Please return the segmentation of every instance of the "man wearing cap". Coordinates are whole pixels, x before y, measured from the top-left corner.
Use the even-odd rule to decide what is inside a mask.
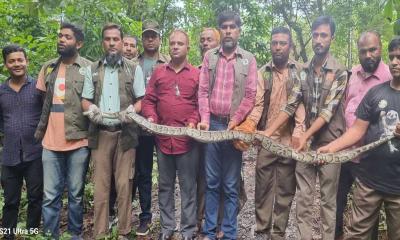
[[[139,226],[136,230],[136,234],[143,237],[149,233],[149,226],[151,223],[152,216],[151,211],[151,201],[152,179],[153,157],[153,152],[155,144],[154,136],[152,136],[142,131],[139,135],[139,143],[136,154],[136,169],[133,187],[133,195],[135,195],[137,186],[139,193],[139,198],[141,209],[141,213],[139,216],[140,222]],[[143,21],[142,34],[143,52],[137,57],[144,74],[145,85],[146,87],[155,68],[158,66],[169,62],[170,58],[169,56],[159,53],[159,49],[161,41],[159,26],[157,22],[150,20]]]

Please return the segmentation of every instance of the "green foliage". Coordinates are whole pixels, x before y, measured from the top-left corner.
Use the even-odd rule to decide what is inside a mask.
[[[337,29],[334,42],[331,49],[333,53],[341,62],[349,67],[358,63],[356,40],[361,32],[372,29],[379,31],[382,35],[383,49],[383,58],[387,60],[387,46],[394,34],[400,34],[400,0],[340,0],[330,1],[312,0],[308,1],[300,0],[284,0],[280,1],[268,0],[259,1],[255,0],[121,0],[115,1],[103,0],[0,0],[0,28],[3,32],[0,36],[0,48],[10,43],[17,43],[26,48],[30,62],[29,73],[36,77],[44,62],[58,56],[56,50],[57,32],[62,21],[68,21],[81,25],[85,33],[85,43],[80,54],[94,61],[103,55],[101,44],[101,28],[105,23],[112,22],[120,24],[128,35],[141,36],[142,20],[150,18],[158,21],[162,29],[162,52],[168,52],[168,33],[175,28],[182,28],[188,32],[190,39],[189,61],[195,66],[201,63],[198,43],[200,33],[203,27],[216,27],[216,20],[218,13],[229,8],[240,13],[243,23],[240,45],[247,50],[255,54],[259,67],[269,61],[271,57],[269,46],[270,32],[275,26],[287,26],[293,31],[294,46],[293,57],[301,61],[309,60],[312,55],[310,30],[311,22],[318,16],[324,14],[330,15],[334,18],[337,25]],[[93,209],[93,194],[94,188],[89,176],[85,191],[85,209]],[[26,219],[26,192],[22,197],[20,219]],[[4,68],[4,63],[0,59],[0,82],[5,80],[8,74]],[[154,164],[153,185],[157,184],[158,173],[156,164]],[[4,203],[2,191],[0,189],[0,209]],[[26,235],[27,239],[47,239],[44,237],[32,238]]]
[[[195,66],[201,63],[198,43],[200,33],[202,28],[216,26],[216,18],[219,12],[230,8],[240,13],[244,24],[240,41],[240,45],[255,54],[259,67],[270,60],[269,42],[271,28],[281,25],[287,26],[293,30],[294,46],[293,57],[303,61],[308,60],[312,56],[310,32],[310,25],[313,19],[319,15],[326,14],[332,15],[337,24],[337,31],[332,49],[334,55],[338,57],[341,62],[350,66],[358,63],[356,44],[357,37],[363,30],[376,29],[382,34],[384,49],[393,35],[393,29],[400,34],[400,16],[400,2],[396,0],[347,0],[327,1],[313,0],[306,2],[302,0],[265,1],[250,0],[246,1],[240,0],[206,0],[202,1],[192,0],[120,0],[116,1],[98,0],[42,0],[38,1],[28,0],[0,0],[0,27],[4,33],[0,37],[0,48],[9,43],[19,43],[27,49],[30,62],[29,70],[32,75],[36,76],[44,62],[57,56],[56,49],[56,35],[61,21],[68,21],[79,24],[83,27],[86,37],[84,46],[80,54],[94,61],[103,55],[101,44],[101,27],[108,22],[114,22],[122,25],[125,32],[140,37],[142,20],[149,18],[157,20],[162,28],[162,52],[168,53],[168,33],[174,28],[181,28],[187,31],[190,37],[189,61]],[[4,80],[8,74],[0,62],[0,81]],[[387,52],[383,50],[385,59]]]

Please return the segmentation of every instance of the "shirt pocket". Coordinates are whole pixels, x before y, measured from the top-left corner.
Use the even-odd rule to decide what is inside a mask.
[[[36,112],[37,111],[41,112],[43,104],[44,104],[45,95],[39,92],[33,92],[31,96],[31,102],[27,103],[28,105],[32,106],[33,110],[34,108]]]
[[[81,96],[83,88],[84,83],[83,79],[82,81],[80,80],[74,80],[73,82],[73,86],[78,95]]]
[[[187,98],[191,98],[196,96],[198,89],[198,82],[195,81],[197,80],[193,78],[189,78],[187,79],[181,79],[179,87],[179,90],[182,97]]]
[[[132,98],[136,98],[136,94],[133,88],[133,85],[131,80],[130,79],[126,79],[125,82],[125,88],[126,92],[130,95],[128,96],[132,96]]]
[[[172,96],[176,95],[176,82],[174,81],[163,81],[160,79],[156,81],[155,88],[156,93],[159,97],[164,96]]]

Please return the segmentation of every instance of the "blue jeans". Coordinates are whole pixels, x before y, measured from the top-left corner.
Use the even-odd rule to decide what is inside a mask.
[[[217,219],[218,211],[219,207],[224,207],[224,214],[221,227],[221,231],[223,231],[224,235],[223,239],[237,239],[237,216],[239,209],[239,200],[238,196],[241,172],[242,160],[242,153],[234,148],[231,141],[223,141],[225,142],[211,143],[206,145],[205,160],[206,186],[206,193],[204,234],[209,238],[213,240],[216,239]],[[211,119],[210,126],[210,131],[223,130],[227,130],[227,124]],[[223,190],[224,202],[224,206],[219,206],[220,201],[220,191]]]
[[[62,152],[43,149],[42,162],[43,160],[44,195],[42,211],[43,219],[43,229],[45,234],[50,233],[52,237],[58,239],[59,237],[59,228],[60,216],[62,205],[62,197],[65,187],[68,189],[68,232],[72,235],[79,235],[82,233],[83,213],[83,198],[85,179],[89,161],[89,150],[86,146],[75,150]]]

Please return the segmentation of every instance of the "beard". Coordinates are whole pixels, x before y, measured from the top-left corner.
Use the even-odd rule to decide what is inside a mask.
[[[122,57],[120,53],[106,53],[105,59],[106,59],[108,65],[114,66],[120,61]]]
[[[376,72],[375,71],[378,67],[381,60],[381,57],[378,58],[373,60],[374,59],[367,59],[363,61],[360,61],[360,63],[365,72],[372,73]]]
[[[232,39],[226,40],[225,38],[222,42],[222,46],[224,50],[232,50],[236,48],[237,44],[237,42]]]
[[[63,57],[67,58],[72,57],[76,55],[78,51],[76,47],[74,46],[66,46],[66,47],[62,49],[58,46],[57,47],[57,52]]]
[[[313,45],[313,50],[315,55],[324,55],[328,53],[329,51],[329,47],[331,46],[323,47],[322,45],[318,44],[314,46]]]
[[[289,57],[288,55],[286,56],[283,55],[274,57],[274,55],[272,55],[272,60],[274,64],[278,66],[282,66],[288,62]]]

